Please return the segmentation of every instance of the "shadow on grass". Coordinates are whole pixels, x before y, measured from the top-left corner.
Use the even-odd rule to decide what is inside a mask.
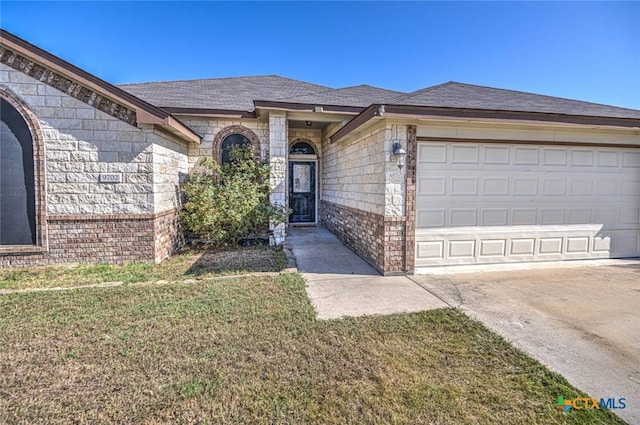
[[[239,274],[257,272],[277,272],[286,268],[286,257],[282,249],[273,249],[265,245],[256,245],[248,247],[226,247],[222,249],[202,246],[191,248],[192,250],[200,252],[199,256],[195,262],[186,270],[184,274],[190,276],[200,276],[208,274],[224,275]]]

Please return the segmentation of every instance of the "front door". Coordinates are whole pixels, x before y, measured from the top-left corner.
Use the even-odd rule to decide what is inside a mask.
[[[289,202],[292,212],[290,216],[290,223],[315,223],[316,219],[316,174],[315,170],[316,162],[291,161],[289,164]]]

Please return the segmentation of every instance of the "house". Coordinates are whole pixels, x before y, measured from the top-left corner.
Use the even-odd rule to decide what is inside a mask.
[[[407,93],[363,85],[337,89],[276,76],[245,77],[144,83],[114,86],[4,30],[0,34],[0,99],[2,103],[0,155],[0,267],[85,261],[89,262],[160,261],[178,247],[178,184],[200,158],[212,156],[221,162],[232,145],[251,145],[257,157],[270,158],[272,201],[293,209],[289,222],[272,228],[274,245],[284,243],[289,226],[321,223],[383,274],[421,272],[432,266],[626,257],[640,257],[640,111],[533,94],[451,82]]]

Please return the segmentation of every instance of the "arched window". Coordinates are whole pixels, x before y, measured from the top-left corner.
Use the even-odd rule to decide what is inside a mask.
[[[220,163],[223,164],[228,163],[230,159],[230,153],[233,148],[246,148],[251,147],[251,141],[245,136],[241,134],[235,133],[229,135],[224,138],[221,144],[220,155]]]
[[[36,210],[35,199],[34,166],[33,137],[25,120],[19,112],[8,102],[4,98],[0,98],[0,245],[36,245]]]
[[[260,140],[253,131],[241,125],[231,125],[221,130],[215,137],[213,143],[213,156],[221,165],[229,161],[229,153],[234,146],[243,147],[250,146],[252,149],[254,159],[258,160],[260,157]]]
[[[316,154],[314,148],[309,143],[305,142],[297,142],[290,148],[289,153],[290,154],[299,154],[314,155]]]

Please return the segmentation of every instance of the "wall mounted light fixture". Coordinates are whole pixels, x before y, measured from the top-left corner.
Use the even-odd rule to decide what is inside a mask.
[[[405,164],[406,155],[407,153],[405,149],[404,149],[399,141],[397,141],[393,143],[392,152],[396,159],[396,161],[398,168],[402,169]]]
[[[313,122],[311,121],[305,121],[306,126],[310,127],[311,125],[312,127]]]

